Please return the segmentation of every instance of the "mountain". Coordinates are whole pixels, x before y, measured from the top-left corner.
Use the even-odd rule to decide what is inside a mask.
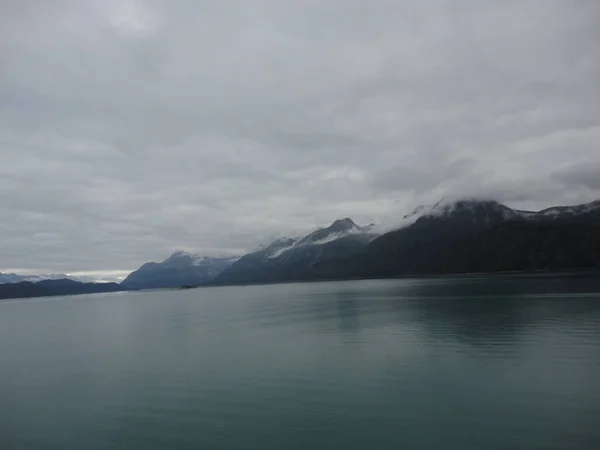
[[[348,218],[337,220],[327,227],[315,230],[305,236],[280,238],[240,258],[210,258],[179,251],[160,263],[149,262],[130,274],[120,285],[80,283],[72,280],[51,280],[34,283],[19,280],[20,275],[0,274],[0,287],[0,297],[50,295],[118,290],[154,288],[173,288],[206,284],[218,285],[342,279],[375,278],[478,272],[549,270],[600,268],[600,201],[571,206],[557,206],[534,212],[513,209],[495,201],[466,199],[453,201],[442,200],[431,206],[421,206],[402,218],[402,226],[381,234],[373,224],[362,228]]]
[[[302,280],[308,277],[312,267],[325,261],[342,258],[348,258],[358,253],[376,236],[372,225],[365,227],[358,226],[349,218],[334,221],[329,227],[320,229],[300,238],[283,238],[244,256],[215,278],[214,283],[219,284],[259,283],[285,281]]]
[[[534,219],[536,216],[550,219],[566,221],[571,220],[580,221],[586,218],[594,220],[600,219],[600,200],[589,203],[571,206],[558,206],[545,209],[537,213],[533,213]]]
[[[143,265],[121,282],[122,286],[128,289],[176,288],[186,285],[200,285],[209,282],[235,262],[237,258],[213,258],[190,254],[190,253],[179,251],[174,253],[161,263],[150,262]]]
[[[24,281],[23,277],[19,275],[12,273],[4,273],[0,272],[0,284],[11,283],[17,283],[23,281]]]
[[[84,282],[94,282],[93,278],[87,277],[80,277],[72,276],[65,274],[52,274],[30,275],[20,275],[13,273],[0,273],[0,284],[9,283],[18,283],[24,281],[34,282],[33,283],[44,280],[49,280],[70,279],[75,281]]]
[[[477,272],[528,270],[551,270],[600,267],[600,201],[582,205],[549,208],[538,212],[514,210],[494,201],[461,200],[456,202],[441,202],[430,208],[422,207],[409,217],[413,222],[402,228],[384,234],[373,240],[358,254],[349,259],[332,261],[315,265],[306,279],[338,279]]]
[[[0,284],[0,299],[36,297],[82,294],[112,292],[116,292],[126,290],[118,284],[114,283],[83,283],[68,279],[59,279],[57,280],[45,280],[34,283],[27,281],[23,281],[15,283]]]

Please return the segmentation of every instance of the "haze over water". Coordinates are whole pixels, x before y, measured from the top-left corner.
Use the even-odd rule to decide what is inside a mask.
[[[600,280],[591,276],[510,276],[292,284],[49,298],[0,302],[0,449],[74,449],[335,449],[600,449]]]

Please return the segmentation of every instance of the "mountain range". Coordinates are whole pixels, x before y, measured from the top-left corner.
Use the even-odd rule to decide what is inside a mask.
[[[96,293],[117,292],[126,290],[125,288],[116,283],[85,283],[68,279],[57,279],[55,280],[44,280],[36,282],[24,281],[13,283],[0,284],[0,299],[39,297],[63,295],[88,294]]]
[[[600,268],[600,201],[569,207],[555,207],[536,212],[514,210],[494,201],[463,201],[443,202],[417,212],[417,218],[408,226],[383,234],[372,241],[360,252],[347,259],[328,262],[315,266],[309,275],[309,279],[369,278],[440,274],[506,271],[556,270],[586,268]]]
[[[359,226],[349,218],[337,220],[327,227],[316,230],[304,236],[280,238],[238,258],[209,257],[178,251],[159,263],[146,263],[127,277],[120,285],[105,284],[108,291],[207,285],[221,285],[392,277],[481,272],[551,270],[600,268],[600,201],[574,206],[558,206],[535,212],[512,209],[498,202],[466,199],[455,201],[442,200],[431,206],[421,206],[402,218],[401,223],[389,232],[373,225]],[[19,284],[22,291],[35,292],[31,285],[64,293],[66,280],[58,280],[62,282],[52,287],[46,282]],[[83,292],[105,288],[71,281],[69,289]],[[4,295],[7,285],[0,285],[0,298]]]
[[[25,281],[34,283],[45,280],[56,280],[67,279],[84,283],[89,282],[94,282],[93,277],[75,276],[64,274],[45,274],[23,275],[12,273],[4,273],[0,272],[0,284],[11,283],[19,283]]]
[[[214,263],[212,258],[199,259],[209,263],[210,271],[198,270],[196,264],[200,257],[180,252],[176,253],[162,263],[145,264],[122,283],[127,287],[133,286],[133,279],[137,280],[136,288],[161,287],[208,284],[219,285],[343,279],[390,277],[439,274],[500,271],[552,270],[600,267],[600,201],[581,205],[553,207],[537,212],[512,209],[495,201],[468,200],[448,201],[443,199],[434,205],[419,207],[402,218],[401,224],[391,231],[381,232],[373,225],[359,226],[349,218],[337,220],[328,227],[316,230],[304,236],[279,238],[239,258]]]

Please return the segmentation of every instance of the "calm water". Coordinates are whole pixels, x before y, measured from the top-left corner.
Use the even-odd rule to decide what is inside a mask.
[[[600,282],[580,277],[499,277],[326,283],[204,289],[20,300],[0,302],[0,446],[1,450],[74,449],[262,449],[594,449],[600,449]]]

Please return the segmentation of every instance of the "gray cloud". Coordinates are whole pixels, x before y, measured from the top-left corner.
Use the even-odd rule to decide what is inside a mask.
[[[360,222],[391,221],[416,204],[450,195],[486,195],[524,209],[587,201],[600,197],[600,58],[598,54],[600,6],[596,1],[393,1],[324,0],[243,2],[139,0],[88,2],[30,0],[0,4],[0,237],[0,267],[48,271],[101,271],[133,269],[144,261],[160,259],[176,248],[212,253],[244,251],[279,233],[298,233],[348,215]]]
[[[559,171],[555,174],[555,179],[563,182],[565,186],[570,187],[576,186],[582,188],[586,188],[593,192],[596,192],[600,190],[600,161],[588,161],[590,162],[576,163],[565,168]]]

